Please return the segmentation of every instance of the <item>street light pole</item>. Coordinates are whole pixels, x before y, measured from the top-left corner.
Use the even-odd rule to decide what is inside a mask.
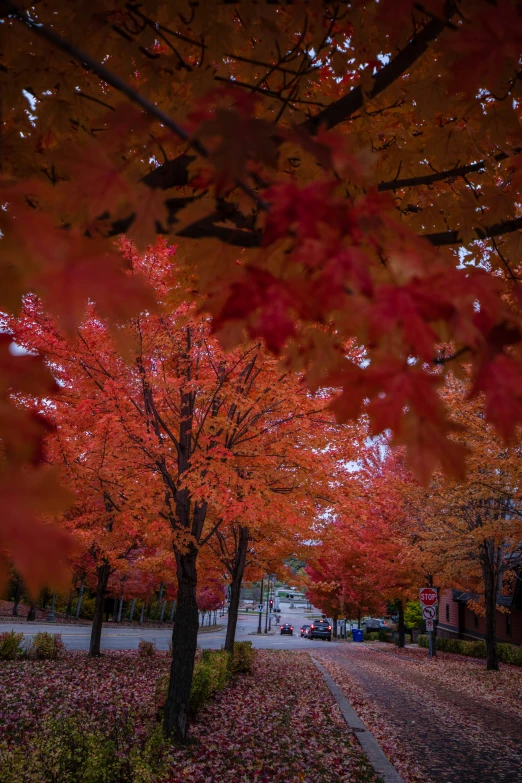
[[[265,634],[268,633],[268,612],[269,608],[270,586],[270,574],[268,574],[267,577],[267,598],[266,605],[265,626]]]
[[[263,598],[263,593],[264,577],[263,575],[261,582],[261,591],[259,605],[259,615],[258,628],[257,633],[260,634],[262,633],[262,626],[261,628],[262,620]]]

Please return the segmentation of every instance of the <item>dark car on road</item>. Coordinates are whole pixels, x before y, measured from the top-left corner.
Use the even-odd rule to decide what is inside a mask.
[[[285,634],[289,635],[293,635],[293,626],[287,623],[285,624],[281,624],[280,629],[280,631],[281,635]]]
[[[310,625],[301,625],[300,632],[300,636],[303,637],[308,637],[310,633]]]
[[[310,627],[309,639],[315,639],[313,638],[321,639],[326,639],[331,642],[332,628],[328,621],[329,620],[315,620]]]

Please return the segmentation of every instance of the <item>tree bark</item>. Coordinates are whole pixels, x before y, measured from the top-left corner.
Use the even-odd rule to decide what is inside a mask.
[[[133,621],[134,609],[135,611],[136,598],[133,598],[131,604],[129,615],[129,621],[131,622]]]
[[[358,625],[358,629],[362,628],[361,627],[361,614],[359,610],[358,612],[357,619]]]
[[[178,594],[172,634],[172,659],[167,697],[165,705],[163,726],[165,735],[183,741],[187,735],[189,699],[192,681],[199,623],[196,597],[197,579],[197,548],[191,543],[186,553],[177,553],[177,562]]]
[[[93,621],[92,626],[89,653],[89,657],[96,657],[101,655],[100,647],[102,630],[105,594],[111,570],[109,563],[105,562],[97,568],[98,581],[97,588]]]
[[[398,602],[398,648],[405,648],[405,632],[404,609],[404,604],[402,598]]]
[[[145,599],[143,599],[140,617],[139,624],[142,625],[144,621],[145,603]]]
[[[173,623],[174,619],[174,615],[176,606],[176,602],[174,599],[172,602],[169,618],[169,623]]]
[[[226,637],[224,649],[229,652],[233,652],[238,615],[241,585],[245,569],[249,537],[249,532],[248,527],[241,526],[239,530],[238,543],[236,551],[232,573],[232,579],[230,587],[230,600],[228,616]]]
[[[122,613],[124,598],[124,591],[122,587],[119,604],[118,610],[117,621],[119,624],[121,621]]]
[[[83,576],[81,582],[79,590],[78,599],[75,615],[75,619],[78,620],[80,615],[82,601],[83,597],[85,580],[85,576]]]
[[[492,540],[485,540],[481,547],[481,561],[484,585],[484,594],[486,618],[486,630],[485,634],[486,650],[486,669],[492,671],[497,671],[499,667],[496,633],[496,623],[497,601],[499,590],[499,575],[496,566],[498,558],[499,560],[498,549]]]
[[[36,619],[36,604],[32,600],[30,606],[29,611],[27,617],[27,621],[35,621]]]
[[[14,598],[12,613],[13,616],[18,617],[18,609],[22,591],[22,586],[21,579],[18,575]]]
[[[65,619],[69,619],[71,615],[72,611],[72,607],[74,595],[74,590],[70,590],[68,594],[68,599],[65,616]]]
[[[45,611],[47,603],[48,600],[50,596],[47,588],[45,588],[43,592],[42,599],[42,604],[41,608]]]
[[[166,599],[163,599],[162,603],[161,601],[161,607],[160,616],[159,620],[161,624],[164,622],[164,616],[166,603]]]
[[[336,615],[334,615],[333,618],[333,636],[336,640],[337,639],[338,633],[338,619]]]

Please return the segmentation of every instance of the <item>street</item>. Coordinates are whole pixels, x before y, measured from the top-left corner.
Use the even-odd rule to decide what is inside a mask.
[[[239,617],[236,632],[236,641],[250,640],[256,648],[271,649],[306,649],[310,650],[337,644],[333,642],[329,643],[323,640],[311,640],[300,637],[299,627],[303,624],[311,624],[310,613],[303,607],[291,609],[282,601],[281,623],[290,622],[294,627],[294,636],[280,635],[279,625],[272,624],[272,631],[265,635],[265,613],[262,617],[262,635],[257,634],[259,616],[257,612],[242,612]],[[172,628],[166,624],[164,629],[141,627],[122,627],[112,623],[106,623],[103,627],[101,642],[101,650],[122,650],[137,649],[139,643],[142,639],[154,642],[158,650],[167,650],[171,640]],[[23,624],[2,622],[1,630],[14,630],[30,637],[41,631],[61,634],[65,647],[70,650],[88,651],[91,630],[89,625],[77,625],[41,622]],[[199,633],[198,644],[203,649],[220,649],[225,643],[227,617],[218,617],[218,623],[223,624],[221,630]]]

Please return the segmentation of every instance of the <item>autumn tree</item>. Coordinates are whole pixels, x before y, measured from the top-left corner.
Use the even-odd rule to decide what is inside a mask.
[[[518,445],[506,446],[485,421],[480,402],[467,399],[469,381],[448,376],[445,386],[445,396],[458,430],[454,437],[470,451],[468,475],[465,482],[455,481],[437,472],[428,488],[416,486],[411,476],[404,481],[403,491],[410,522],[411,556],[421,564],[424,571],[435,575],[440,585],[458,588],[482,596],[475,608],[486,615],[486,629],[487,669],[498,669],[496,642],[496,621],[497,603],[505,581],[522,563],[522,526],[520,449]]]
[[[521,169],[519,105],[520,7],[516,0],[398,0],[258,5],[255,1],[157,4],[154,0],[35,3],[2,1],[2,116],[1,309],[15,313],[24,294],[34,291],[70,331],[83,319],[87,300],[95,301],[99,314],[117,322],[151,305],[150,294],[136,275],[130,275],[113,239],[124,232],[144,248],[158,233],[176,235],[184,265],[185,291],[201,294],[223,341],[236,345],[244,330],[285,356],[291,367],[306,370],[311,389],[323,384],[340,389],[335,411],[342,420],[367,411],[374,431],[391,430],[424,481],[439,462],[448,473],[463,475],[463,451],[452,437],[451,415],[438,392],[443,378],[430,370],[471,365],[471,395],[484,394],[483,411],[504,438],[522,421],[519,294],[521,217],[517,200]],[[1,391],[6,414],[1,421],[3,506],[30,527],[48,500],[41,490],[38,444],[46,425],[16,408],[16,397],[28,379],[6,351]],[[10,512],[3,526],[3,545],[17,561],[20,553]],[[355,340],[365,349],[365,363],[346,358],[346,341]],[[24,426],[15,430],[9,425],[15,414]],[[50,550],[60,542],[44,536]]]
[[[62,389],[58,400],[72,396],[80,437],[90,439],[92,432],[109,428],[107,438],[84,445],[79,459],[98,466],[101,454],[104,460],[101,490],[107,523],[112,533],[114,524],[121,516],[125,533],[132,539],[143,529],[143,544],[161,537],[172,546],[177,569],[177,602],[173,633],[173,658],[165,718],[165,732],[183,737],[186,733],[187,709],[197,639],[198,617],[196,594],[198,552],[222,526],[239,519],[250,520],[258,510],[264,483],[274,497],[299,485],[301,471],[312,471],[317,461],[317,450],[325,447],[332,432],[340,428],[325,411],[329,399],[323,394],[311,395],[304,384],[290,372],[284,372],[259,343],[248,344],[226,355],[211,334],[208,322],[198,316],[191,304],[172,305],[174,283],[177,269],[175,251],[162,243],[141,257],[129,244],[125,249],[134,274],[146,277],[156,299],[154,308],[120,325],[117,340],[92,306],[75,339],[66,339],[34,295],[25,298],[22,317],[10,323],[20,346],[45,352]],[[120,353],[121,346],[134,353],[133,361],[125,361]]]

